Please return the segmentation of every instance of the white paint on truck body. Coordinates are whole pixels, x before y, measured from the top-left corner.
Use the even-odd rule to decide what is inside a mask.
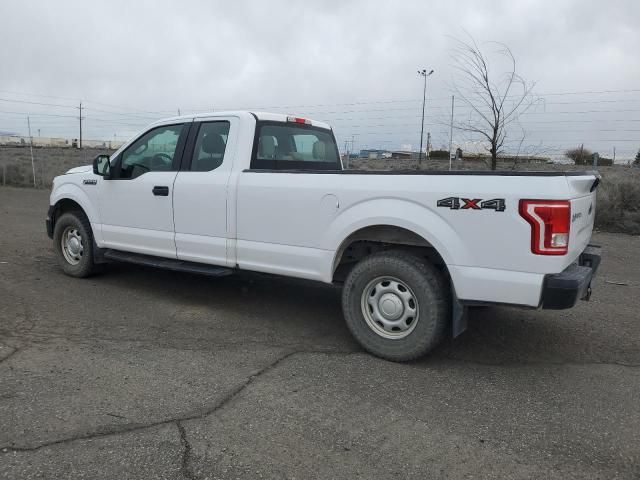
[[[544,276],[562,271],[577,259],[590,240],[595,214],[595,192],[590,190],[595,178],[593,174],[544,176],[510,174],[415,174],[261,171],[250,170],[257,121],[287,122],[287,115],[241,112],[221,112],[172,118],[152,125],[141,134],[157,126],[225,120],[231,123],[222,165],[209,172],[178,171],[168,172],[149,172],[132,180],[106,180],[87,169],[57,178],[51,196],[51,205],[67,197],[79,203],[90,218],[98,246],[327,282],[332,282],[337,255],[346,238],[362,228],[380,225],[400,227],[420,236],[436,249],[445,262],[458,299],[538,307]],[[531,226],[519,215],[518,206],[520,199],[570,200],[572,213],[581,212],[571,225],[569,251],[564,255],[544,256],[531,253]],[[450,197],[488,200],[504,199],[505,211],[489,209],[453,209],[437,206],[438,200]],[[170,187],[169,197],[153,197],[150,190],[159,182]],[[116,158],[133,142],[128,142],[110,158]],[[312,125],[327,129],[331,128],[321,122],[311,121]],[[97,180],[97,185],[83,185],[84,179]]]

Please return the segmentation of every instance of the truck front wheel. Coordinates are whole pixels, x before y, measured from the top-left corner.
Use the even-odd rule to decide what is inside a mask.
[[[366,257],[351,270],[344,284],[342,295],[342,305],[346,322],[355,339],[369,352],[379,357],[394,361],[408,361],[418,358],[434,348],[443,337],[450,318],[450,300],[447,284],[441,273],[423,258],[405,251],[399,250],[380,252]]]
[[[65,274],[71,276],[80,278],[89,276],[97,271],[98,267],[94,262],[93,255],[94,244],[90,222],[82,212],[72,212],[64,213],[55,223],[53,239],[54,241],[54,247],[59,263]]]

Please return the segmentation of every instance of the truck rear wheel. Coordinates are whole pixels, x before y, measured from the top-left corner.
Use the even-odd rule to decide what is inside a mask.
[[[63,214],[55,223],[53,239],[54,243],[54,247],[59,263],[65,274],[71,276],[80,278],[89,276],[97,272],[99,266],[94,263],[93,255],[94,243],[90,223],[83,212],[74,211]]]
[[[441,273],[429,263],[420,257],[405,251],[382,251],[366,257],[351,270],[344,284],[342,295],[342,304],[346,323],[356,340],[369,352],[379,357],[394,361],[408,361],[418,358],[434,348],[443,337],[450,318],[450,302],[447,284]]]

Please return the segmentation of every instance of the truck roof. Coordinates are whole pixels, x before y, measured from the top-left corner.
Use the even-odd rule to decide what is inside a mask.
[[[239,111],[225,111],[209,112],[185,115],[177,116],[164,119],[154,123],[160,124],[178,120],[197,119],[230,116],[239,116],[252,115],[259,120],[264,121],[268,121],[287,122],[290,117],[303,118],[310,121],[313,126],[330,130],[331,126],[327,123],[292,114],[288,114],[264,112],[256,112],[237,110]]]

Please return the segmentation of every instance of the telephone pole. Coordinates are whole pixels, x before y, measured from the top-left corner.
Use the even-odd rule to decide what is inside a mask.
[[[421,69],[423,70],[418,70],[418,74],[424,77],[423,95],[422,116],[420,142],[419,156],[418,163],[420,167],[422,158],[423,132],[424,134],[424,119],[426,99],[426,82],[427,78],[434,73],[433,69],[427,73],[427,69]]]
[[[79,149],[82,149],[82,119],[83,121],[82,112],[82,102],[80,102],[79,107]]]
[[[345,139],[345,144],[344,148],[345,154],[345,160],[343,163],[343,164],[348,170],[349,164],[349,158],[350,154],[348,146],[349,141]]]
[[[452,95],[451,100],[451,113],[450,128],[450,132],[449,153],[449,170],[453,169],[452,168],[452,141],[453,127],[454,105],[454,95]]]
[[[28,126],[28,130],[30,142],[30,150],[32,167],[33,177],[33,182],[35,188],[36,186],[36,181],[35,166],[33,152],[33,138],[31,133],[30,120],[29,116],[27,116]]]

